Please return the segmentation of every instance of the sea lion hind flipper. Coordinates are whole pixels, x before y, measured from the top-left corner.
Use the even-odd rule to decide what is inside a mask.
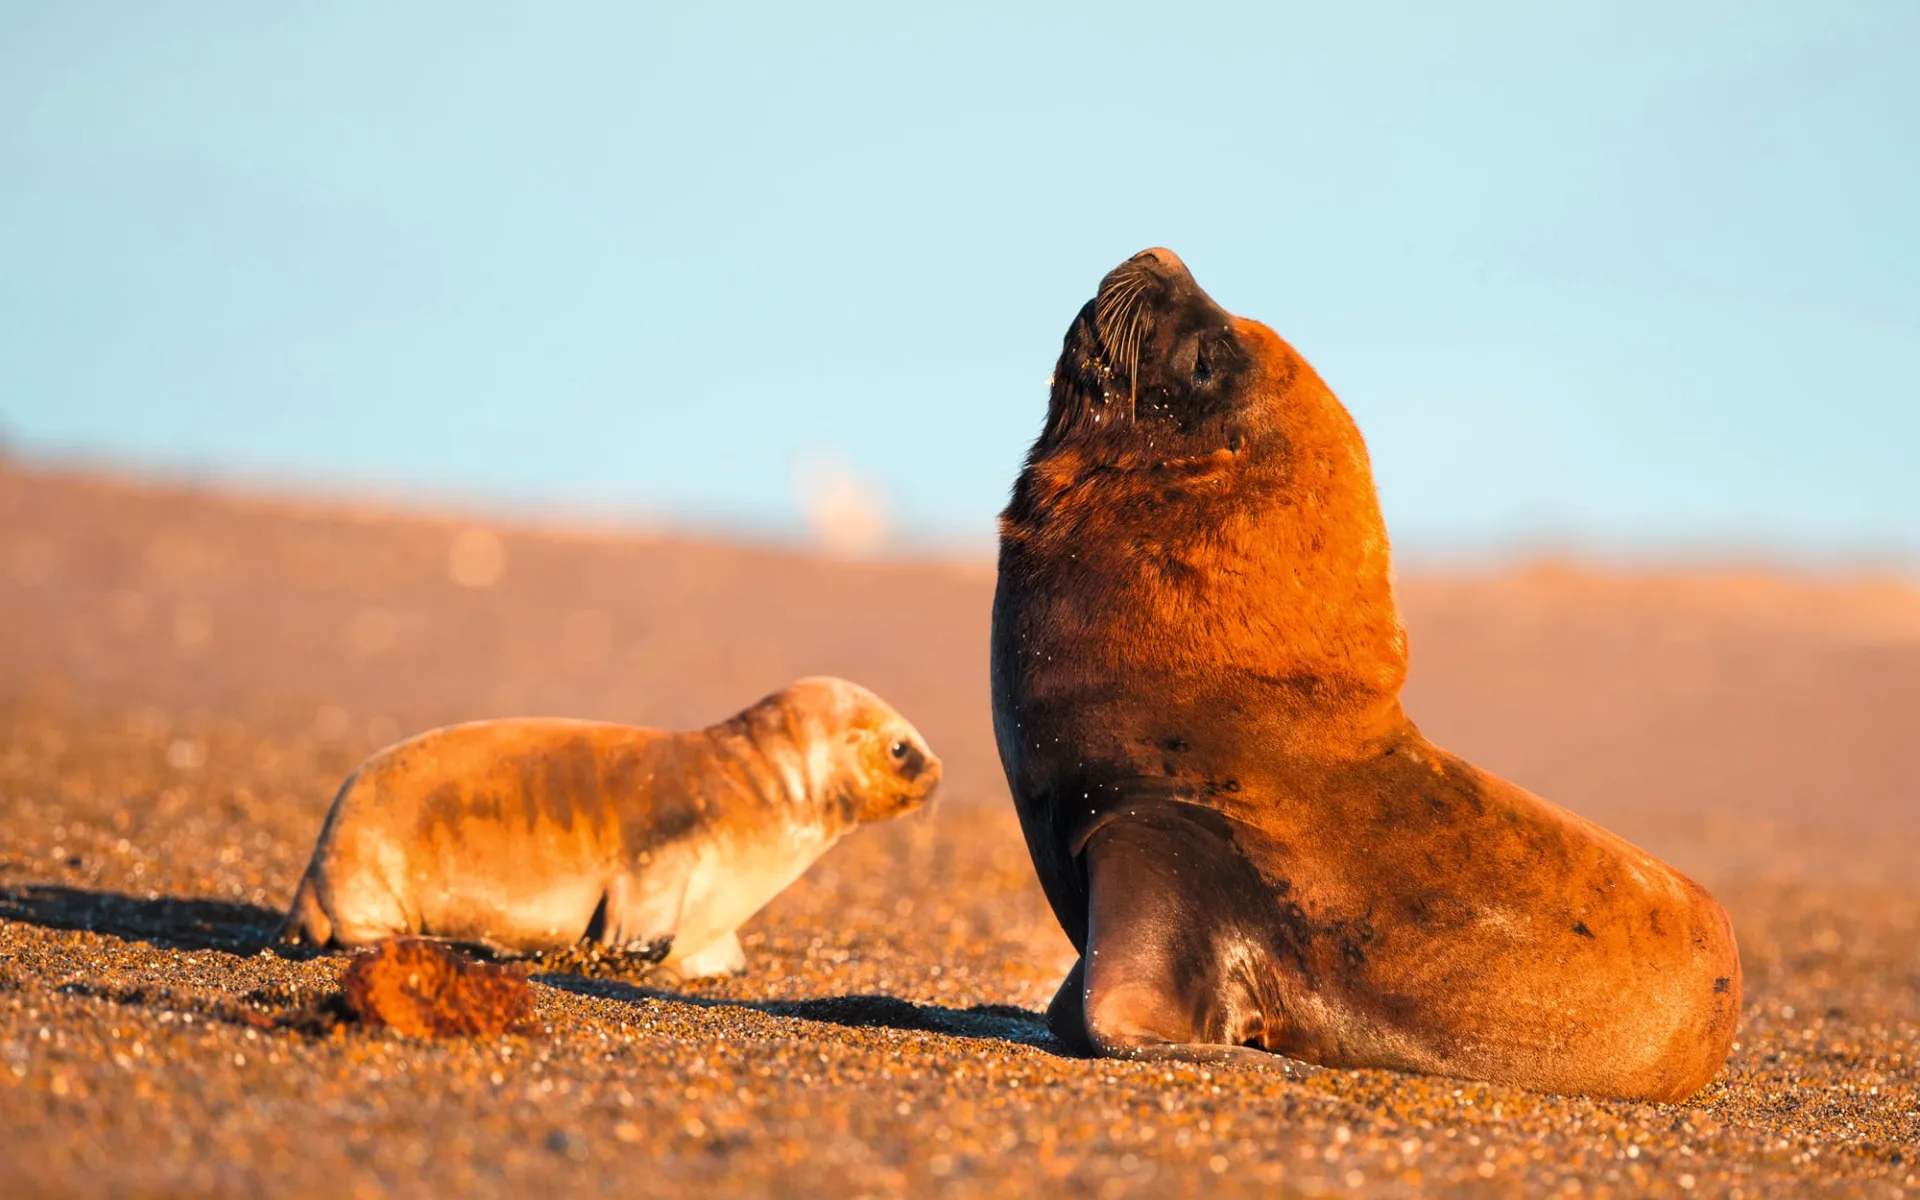
[[[1054,1033],[1069,1049],[1115,1058],[1166,1058],[1200,1062],[1238,1061],[1265,1052],[1243,1045],[1255,1035],[1270,1035],[1278,1018],[1260,1003],[1259,977],[1273,966],[1260,933],[1262,912],[1272,906],[1272,892],[1234,845],[1230,827],[1219,814],[1187,804],[1130,805],[1127,815],[1105,823],[1089,840],[1084,851],[1089,897],[1086,951],[1048,1010]]]

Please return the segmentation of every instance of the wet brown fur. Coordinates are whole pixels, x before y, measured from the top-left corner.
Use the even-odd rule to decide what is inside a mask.
[[[1072,338],[1056,373],[1050,418],[1004,513],[994,639],[997,734],[1038,872],[1064,928],[1079,949],[1105,948],[1107,981],[1094,988],[1099,959],[1084,956],[1053,1012],[1062,1036],[1100,1053],[1128,1054],[1176,1044],[1247,1044],[1328,1066],[1396,1068],[1493,1080],[1552,1091],[1675,1101],[1705,1085],[1727,1056],[1741,1002],[1741,966],[1726,913],[1690,879],[1606,831],[1432,746],[1400,709],[1408,643],[1394,600],[1387,538],[1361,434],[1329,388],[1289,344],[1259,322],[1227,317],[1222,329],[1249,364],[1236,405],[1216,420],[1159,419],[1116,398],[1139,380],[1121,378],[1108,397],[1087,381],[1125,374]],[[1219,932],[1199,928],[1242,864],[1263,897],[1255,914],[1221,903]],[[1125,866],[1129,893],[1157,893],[1150,902],[1100,893],[1100,855]],[[1128,943],[1139,925],[1198,950],[1191,961]],[[1221,846],[1212,866],[1166,847]],[[1104,902],[1107,942],[1088,927]]]

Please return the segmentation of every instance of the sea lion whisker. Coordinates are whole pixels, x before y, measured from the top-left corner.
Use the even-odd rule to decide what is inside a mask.
[[[1128,325],[1127,348],[1128,375],[1130,392],[1129,403],[1130,420],[1137,418],[1139,350],[1145,325],[1145,304],[1135,305]]]
[[[1097,302],[1097,310],[1110,313],[1118,310],[1145,291],[1148,281],[1143,278],[1130,277],[1118,281],[1101,296]]]
[[[1118,328],[1130,314],[1145,288],[1144,282],[1132,282],[1118,286],[1096,309],[1096,330],[1105,342],[1109,333]]]
[[[1119,333],[1126,317],[1131,310],[1132,294],[1116,293],[1102,312],[1098,332],[1104,347],[1111,350],[1115,339]]]

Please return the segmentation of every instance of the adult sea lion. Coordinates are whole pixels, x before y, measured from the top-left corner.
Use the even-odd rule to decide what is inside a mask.
[[[1055,1034],[1084,1053],[1211,1060],[1270,1052],[1329,1066],[1389,1068],[1475,1078],[1558,1092],[1675,1101],[1705,1085],[1726,1058],[1739,1012],[1742,974],[1728,917],[1703,889],[1635,846],[1430,744],[1400,709],[1408,646],[1392,593],[1388,543],[1363,442],[1349,415],[1307,363],[1267,326],[1222,311],[1172,252],[1154,248],[1114,268],[1072,323],[1052,381],[1048,416],[1003,513],[992,637],[992,704],[999,749],[1037,872],[1056,915],[1081,956],[1048,1011]]]
[[[642,953],[685,977],[730,973],[745,963],[734,931],[855,825],[898,815],[924,804],[941,777],[941,764],[912,725],[870,691],[843,679],[805,678],[710,728],[679,733],[608,723],[552,719],[491,720],[432,731],[381,750],[356,769],[339,791],[278,938],[318,946],[357,946],[401,934],[419,934],[520,954],[564,947],[585,939]]]

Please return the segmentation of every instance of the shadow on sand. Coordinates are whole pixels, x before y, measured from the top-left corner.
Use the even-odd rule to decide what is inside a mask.
[[[885,995],[851,995],[800,1000],[760,1001],[697,995],[639,986],[612,980],[553,973],[533,975],[535,982],[580,995],[631,1002],[647,1000],[667,1001],[705,1008],[735,1007],[779,1017],[795,1018],[852,1028],[877,1028],[1003,1041],[1062,1055],[1062,1046],[1050,1035],[1044,1015],[1012,1006],[978,1005],[963,1010],[918,1004]]]
[[[162,897],[143,898],[117,893],[50,885],[31,885],[0,889],[0,918],[58,929],[89,931],[149,943],[162,948],[250,954],[266,944],[281,922],[282,914],[256,905],[215,900]]]
[[[252,904],[203,899],[150,898],[52,885],[30,885],[0,889],[0,918],[57,929],[89,931],[176,950],[210,950],[249,956],[266,946],[282,920],[282,913]],[[700,995],[548,970],[531,976],[537,982],[574,994],[630,1002],[657,1000],[708,1008],[733,1007],[849,1028],[875,1028],[1002,1041],[1060,1054],[1062,1049],[1049,1033],[1044,1015],[1012,1006],[978,1005],[963,1010],[918,1004],[885,995],[851,995],[798,1000],[750,1000]],[[308,957],[320,952],[287,951],[290,957]]]

